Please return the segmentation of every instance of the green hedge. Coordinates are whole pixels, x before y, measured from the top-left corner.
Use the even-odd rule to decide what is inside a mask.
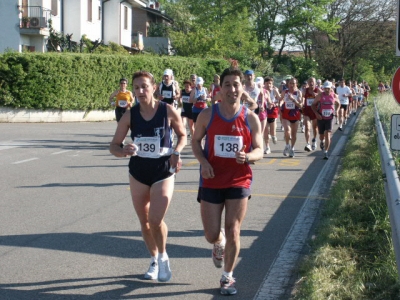
[[[131,76],[135,71],[144,70],[151,72],[155,77],[157,81],[161,81],[164,69],[169,68],[174,71],[175,79],[181,83],[185,79],[189,79],[190,74],[195,73],[204,78],[207,85],[211,83],[215,73],[219,74],[230,64],[225,60],[205,60],[205,59],[142,55],[125,56],[119,55],[112,55],[49,53],[5,53],[0,56],[0,106],[21,108],[75,110],[102,110],[110,108],[108,100],[110,94],[119,87],[118,81],[122,77],[128,78],[130,87]]]

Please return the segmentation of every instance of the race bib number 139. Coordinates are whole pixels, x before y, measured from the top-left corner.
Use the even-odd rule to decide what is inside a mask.
[[[216,135],[214,141],[214,150],[215,156],[229,158],[235,158],[235,152],[237,152],[241,150],[243,146],[243,137],[241,136],[232,136],[220,135]]]
[[[138,147],[137,154],[138,156],[142,157],[155,158],[159,157],[160,149],[160,141],[159,137],[140,137],[142,138],[135,137],[134,142],[134,144]]]

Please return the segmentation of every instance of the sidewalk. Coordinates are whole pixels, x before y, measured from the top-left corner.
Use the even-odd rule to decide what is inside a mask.
[[[100,111],[102,110],[84,111],[74,111],[70,110],[66,111],[58,110],[44,110],[24,109],[20,109],[4,107],[0,107],[0,123],[41,123],[68,122],[88,122],[107,121],[111,121],[115,119],[115,115],[114,110]]]
[[[44,110],[24,109],[20,109],[4,107],[0,107],[0,123],[50,123],[73,122],[92,122],[111,121],[115,120],[115,114],[114,109],[104,111],[100,110],[84,111],[76,111],[70,110],[66,111],[58,110]],[[180,115],[180,108],[178,108],[179,113]]]

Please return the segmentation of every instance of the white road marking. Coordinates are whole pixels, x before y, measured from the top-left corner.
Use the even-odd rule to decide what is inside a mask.
[[[24,160],[15,162],[11,163],[13,164],[19,164],[35,160],[40,159],[38,158],[31,158],[29,159]]]
[[[339,155],[345,145],[348,138],[348,132],[344,132],[343,136],[339,138],[330,156],[328,161],[320,161],[325,164],[322,169],[307,197],[289,232],[284,241],[279,252],[275,258],[260,287],[253,300],[271,300],[280,299],[284,296],[295,267],[302,254],[302,251],[319,209],[321,201],[317,195],[321,195],[330,183],[327,177],[332,171],[338,163],[340,159]]]
[[[56,155],[66,153],[71,151],[73,150],[62,150],[64,151],[60,151],[52,153],[50,154],[52,155]]]

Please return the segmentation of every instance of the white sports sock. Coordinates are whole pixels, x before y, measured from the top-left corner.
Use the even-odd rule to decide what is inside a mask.
[[[164,261],[168,259],[168,255],[165,251],[165,253],[159,253],[158,255],[158,259],[163,260]]]
[[[223,271],[223,274],[221,274],[229,277],[233,277],[233,272],[229,272]]]

